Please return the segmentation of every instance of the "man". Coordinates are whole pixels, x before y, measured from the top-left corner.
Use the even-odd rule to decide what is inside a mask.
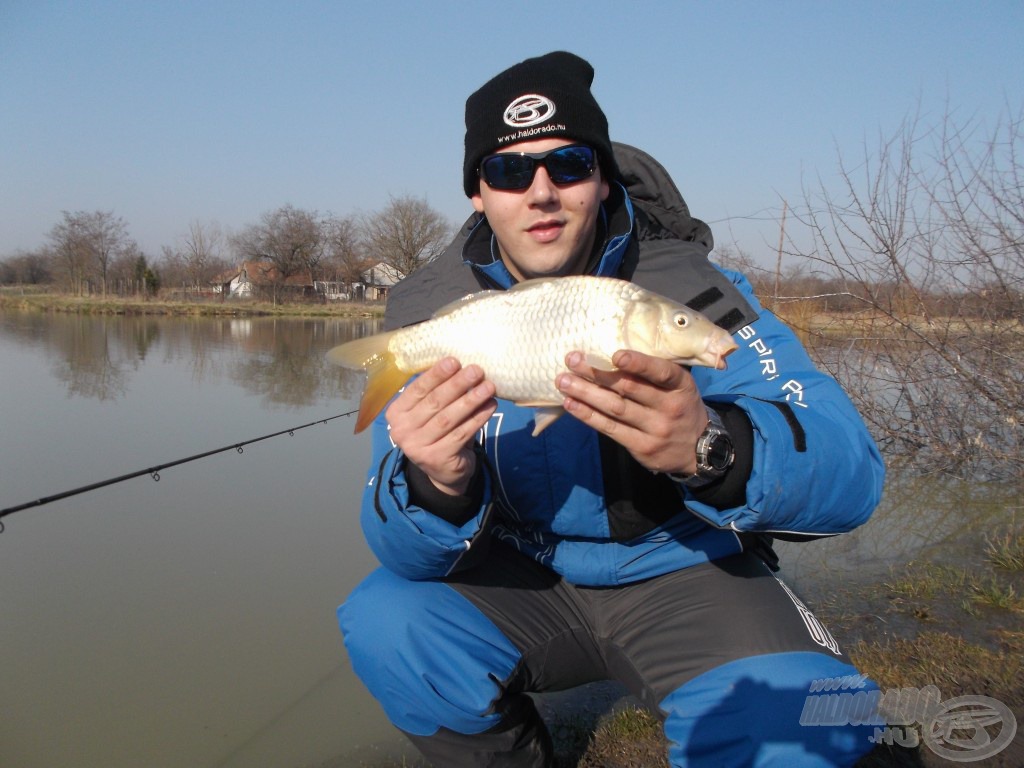
[[[338,611],[353,667],[389,715],[435,766],[551,766],[552,744],[527,692],[558,690],[601,679],[618,679],[664,720],[672,765],[848,765],[871,746],[864,730],[799,723],[813,681],[857,674],[830,634],[772,573],[771,537],[811,537],[842,532],[864,522],[881,497],[882,462],[856,411],[834,381],[815,370],[793,335],[773,316],[759,312],[747,281],[709,264],[710,230],[690,215],[664,170],[644,153],[610,142],[605,116],[590,92],[593,68],[572,53],[556,52],[517,64],[484,84],[466,103],[464,186],[476,212],[449,251],[393,289],[386,321],[391,328],[425,319],[441,305],[475,290],[507,288],[522,280],[586,273],[628,279],[695,307],[732,332],[740,345],[725,371],[686,368],[632,351],[617,352],[614,371],[593,370],[577,351],[566,350],[567,371],[556,380],[569,415],[531,438],[533,411],[498,399],[484,370],[446,358],[411,381],[374,423],[374,452],[361,516],[368,543],[382,562]]]

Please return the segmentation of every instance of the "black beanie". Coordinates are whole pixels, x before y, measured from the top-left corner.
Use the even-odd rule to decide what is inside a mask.
[[[478,190],[478,166],[483,157],[507,145],[523,141],[552,137],[567,137],[596,148],[605,180],[612,181],[617,175],[606,118],[590,91],[595,71],[588,62],[572,53],[557,51],[518,63],[488,81],[466,100],[465,127],[464,191],[469,197]]]

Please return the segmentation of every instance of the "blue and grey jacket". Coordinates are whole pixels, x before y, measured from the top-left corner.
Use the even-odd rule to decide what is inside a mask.
[[[373,457],[362,506],[362,523],[368,542],[384,566],[411,580],[441,577],[482,557],[492,536],[528,554],[575,584],[602,586],[641,580],[755,547],[763,547],[768,537],[799,538],[839,534],[864,523],[880,500],[884,473],[882,460],[857,411],[835,380],[816,369],[792,331],[759,305],[743,275],[717,268],[706,259],[713,243],[707,225],[693,218],[667,173],[652,159],[634,148],[615,145],[622,180],[604,206],[603,243],[588,271],[592,274],[623,277],[697,309],[732,332],[740,348],[728,358],[728,370],[693,368],[692,373],[706,404],[720,411],[737,445],[737,460],[723,481],[695,492],[666,476],[647,472],[622,448],[572,417],[564,417],[533,438],[533,411],[503,400],[479,438],[480,471],[468,496],[450,503],[430,497],[429,484],[391,442],[383,414],[373,424]],[[491,233],[485,218],[473,215],[446,253],[395,287],[389,300],[385,324],[393,328],[424,320],[445,303],[477,290],[509,287],[514,280],[493,253]]]

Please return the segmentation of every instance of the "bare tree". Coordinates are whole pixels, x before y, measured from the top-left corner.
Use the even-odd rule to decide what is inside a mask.
[[[45,248],[29,252],[20,252],[0,262],[0,284],[12,285],[16,284],[27,285],[38,285],[48,283],[52,280],[51,269],[52,255]]]
[[[109,272],[111,286],[122,296],[131,295],[147,298],[154,296],[160,285],[160,275],[155,266],[150,264],[149,260],[139,247],[133,243],[133,247],[122,250],[112,263]]]
[[[92,280],[98,281],[102,292],[106,294],[106,283],[112,261],[121,254],[136,247],[134,242],[128,236],[128,228],[123,219],[110,211],[74,212],[62,211],[63,220],[53,226],[49,233],[49,239],[56,262],[60,265],[69,288],[76,294],[84,293]]]
[[[927,470],[980,473],[990,477],[1019,477],[1024,471],[1024,372],[1024,212],[1021,116],[1005,118],[986,134],[977,122],[958,122],[948,115],[937,128],[926,130],[913,118],[851,166],[840,157],[841,193],[830,192],[823,184],[805,194],[805,208],[797,216],[812,244],[793,250],[796,255],[822,264],[835,280],[835,288],[856,300],[858,309],[841,320],[857,334],[843,349],[818,350],[835,375],[843,381],[892,459],[906,459]]]
[[[311,282],[317,279],[324,253],[324,234],[321,220],[316,212],[309,212],[286,205],[278,209],[264,214],[259,223],[249,227],[234,239],[235,250],[242,258],[266,262],[272,269],[266,273],[271,276],[274,286],[274,302],[279,301],[282,287],[295,275],[305,275]]]
[[[207,289],[217,276],[227,271],[231,267],[225,256],[227,240],[218,223],[193,220],[189,225],[188,232],[180,237],[174,247],[163,245],[161,259],[161,273],[167,284],[178,286],[186,293],[200,293]]]
[[[189,225],[189,232],[184,236],[182,250],[186,275],[190,283],[196,290],[200,290],[212,277],[212,273],[221,270],[224,264],[223,256],[224,236],[218,224],[212,222],[206,223],[194,220]]]
[[[71,290],[77,294],[83,293],[92,279],[100,281],[102,292],[106,294],[108,273],[112,260],[125,251],[136,247],[134,242],[129,238],[125,222],[110,211],[79,212],[71,213],[63,211],[63,220],[51,229],[49,236],[56,259],[62,265],[65,278]]]
[[[371,264],[370,259],[365,255],[365,249],[361,241],[358,224],[353,217],[330,217],[324,221],[325,247],[326,254],[325,261],[333,278],[348,283],[360,282],[362,275]]]
[[[717,245],[710,257],[714,262],[725,268],[742,273],[747,278],[760,300],[765,303],[770,294],[773,276],[771,272],[759,263],[747,252],[734,245]]]
[[[393,198],[385,209],[363,219],[362,226],[368,254],[373,263],[384,262],[406,276],[438,256],[444,249],[451,238],[453,227],[440,213],[431,208],[425,200],[409,196]]]

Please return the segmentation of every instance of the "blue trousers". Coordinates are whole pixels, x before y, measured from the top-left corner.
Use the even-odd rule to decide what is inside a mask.
[[[539,768],[553,764],[551,740],[527,693],[562,690],[597,680],[617,679],[663,721],[671,766],[849,766],[871,748],[871,726],[807,723],[808,698],[827,681],[858,681],[857,673],[829,633],[759,558],[748,552],[634,584],[605,588],[574,587],[531,559],[497,542],[483,564],[444,580],[408,581],[383,568],[371,573],[339,609],[339,620],[353,668],[392,720],[435,766],[516,766]]]

